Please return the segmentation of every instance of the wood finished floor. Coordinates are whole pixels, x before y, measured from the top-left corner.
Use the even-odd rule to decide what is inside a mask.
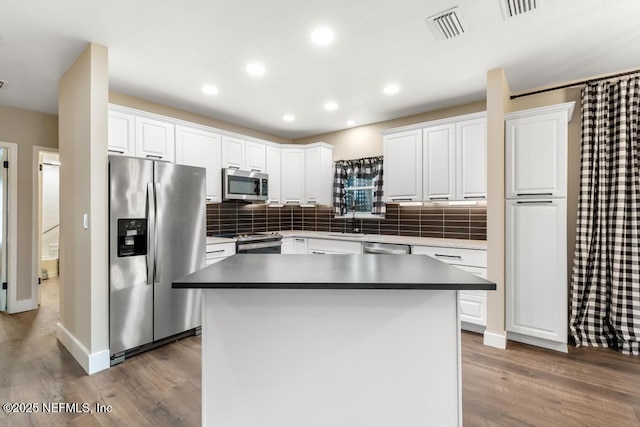
[[[0,402],[69,402],[88,403],[93,410],[96,403],[113,406],[112,413],[0,414],[0,426],[199,426],[201,420],[200,337],[192,337],[134,357],[113,368],[88,376],[56,339],[55,328],[58,318],[59,285],[56,279],[49,279],[42,284],[42,306],[35,311],[13,315],[0,314]],[[627,356],[605,349],[571,348],[568,355],[511,342],[506,351],[483,346],[481,336],[470,333],[462,333],[464,426],[640,426],[640,358]]]

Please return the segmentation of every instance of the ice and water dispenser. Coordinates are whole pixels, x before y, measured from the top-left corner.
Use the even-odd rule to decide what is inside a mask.
[[[147,219],[118,219],[118,244],[117,257],[126,257],[147,254]]]

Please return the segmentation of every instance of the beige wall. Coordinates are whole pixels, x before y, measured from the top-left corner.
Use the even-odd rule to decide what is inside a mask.
[[[18,300],[28,300],[34,298],[32,291],[33,286],[32,278],[33,240],[32,214],[34,209],[33,202],[33,146],[39,146],[56,148],[58,144],[58,116],[14,108],[0,105],[0,141],[18,144],[18,179],[17,224],[17,290],[16,294]]]
[[[330,133],[294,140],[295,144],[307,144],[315,142],[324,142],[334,146],[333,155],[333,161],[383,155],[381,131],[393,128],[471,113],[485,111],[485,101],[481,101],[463,105],[382,122],[372,124]]]
[[[109,349],[108,335],[107,226],[107,130],[108,80],[107,49],[92,43],[62,77],[59,84],[59,151],[61,164],[60,171],[60,276],[61,280],[60,307],[60,323],[91,355]],[[85,230],[83,223],[83,214],[89,215],[89,227]]]
[[[291,143],[290,139],[277,136],[247,128],[223,121],[178,109],[166,106],[113,91],[109,93],[109,102],[115,104],[148,112],[186,121],[216,128],[278,143]]]
[[[510,92],[504,70],[500,68],[491,70],[487,74],[487,271],[488,279],[496,283],[496,292],[487,292],[487,326],[484,340],[486,344],[503,348],[506,344],[505,319],[505,174],[505,148],[504,119],[505,115],[510,109]]]

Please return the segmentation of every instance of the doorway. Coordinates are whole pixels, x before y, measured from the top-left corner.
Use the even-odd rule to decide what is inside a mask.
[[[51,149],[38,148],[34,154],[37,158],[37,173],[36,210],[35,243],[34,270],[35,282],[37,286],[37,305],[41,304],[41,285],[43,281],[59,277],[59,236],[60,232],[59,225],[59,170],[60,164],[58,151]]]

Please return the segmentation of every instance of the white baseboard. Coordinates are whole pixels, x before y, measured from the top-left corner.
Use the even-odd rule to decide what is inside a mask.
[[[568,346],[566,342],[563,343],[529,336],[511,332],[507,332],[507,339],[519,342],[552,350],[567,353],[568,351]]]
[[[110,355],[108,349],[91,354],[89,352],[83,344],[79,341],[62,325],[58,322],[57,327],[57,338],[67,349],[86,372],[90,375],[110,367]]]
[[[493,333],[485,330],[483,340],[484,345],[493,347],[501,349],[506,349],[507,340],[506,333],[505,335]]]

